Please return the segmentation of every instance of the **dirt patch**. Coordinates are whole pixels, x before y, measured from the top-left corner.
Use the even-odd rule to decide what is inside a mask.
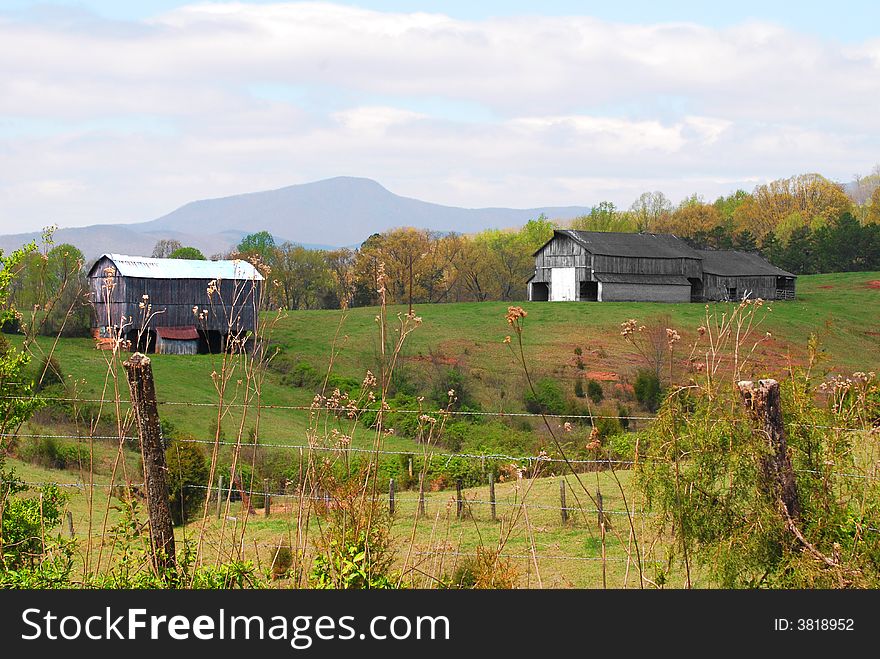
[[[874,280],[867,282],[866,287],[872,289],[880,289],[880,280]]]
[[[817,287],[820,289],[832,289],[836,287],[832,285],[831,285],[822,285]]]
[[[617,381],[619,378],[618,374],[613,372],[607,371],[590,371],[585,374],[587,378],[596,380],[601,381]]]

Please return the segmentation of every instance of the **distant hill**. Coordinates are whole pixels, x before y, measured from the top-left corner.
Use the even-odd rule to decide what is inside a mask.
[[[155,220],[132,224],[113,224],[61,229],[55,235],[55,243],[68,242],[78,246],[89,259],[107,251],[149,255],[156,241],[163,238],[172,238],[196,247],[208,256],[226,251],[237,244],[245,234],[268,229],[279,243],[288,240],[313,248],[326,248],[359,244],[371,234],[402,226],[467,233],[490,228],[503,228],[521,225],[543,213],[549,218],[565,220],[589,213],[589,207],[550,207],[527,209],[492,208],[468,209],[441,205],[396,195],[369,178],[338,177],[272,190],[191,202]],[[10,250],[40,235],[35,233],[0,236],[0,248]]]

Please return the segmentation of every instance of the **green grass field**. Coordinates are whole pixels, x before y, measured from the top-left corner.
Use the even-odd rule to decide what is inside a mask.
[[[801,277],[797,301],[773,303],[759,332],[770,331],[774,338],[761,346],[755,360],[757,375],[783,375],[789,364],[803,364],[809,336],[816,334],[828,356],[821,366],[831,372],[874,371],[880,364],[880,298],[880,273],[854,273]],[[630,317],[644,321],[665,313],[686,344],[695,339],[706,310],[701,304],[567,303],[526,303],[524,343],[529,367],[538,376],[568,379],[586,376],[626,382],[640,365],[639,356],[620,338],[619,324]],[[453,365],[465,373],[473,398],[486,410],[522,411],[524,378],[504,339],[511,331],[505,320],[507,303],[417,305],[423,323],[408,339],[400,359],[400,369],[427,393],[439,374]],[[528,521],[521,515],[503,549],[516,569],[519,584],[556,587],[602,587],[602,549],[594,507],[570,475],[568,505],[577,508],[576,492],[584,509],[564,527],[559,516],[559,478],[536,479],[528,499]],[[427,516],[415,521],[416,492],[399,492],[393,529],[399,566],[414,566],[432,575],[452,574],[456,561],[479,545],[496,546],[505,524],[489,520],[487,487],[465,490],[471,513],[462,520],[455,519],[454,495],[448,489],[427,493]],[[288,312],[272,330],[270,340],[283,348],[286,361],[304,361],[326,372],[335,336],[339,328],[334,372],[360,380],[368,368],[376,371],[378,350],[375,307],[350,310]],[[211,374],[221,369],[220,355],[180,356],[156,355],[152,357],[161,415],[181,431],[198,438],[212,437],[218,397]],[[94,349],[91,339],[60,339],[55,354],[79,399],[119,399],[124,412],[128,395],[124,373],[111,367],[108,353]],[[269,368],[262,386],[259,434],[261,444],[306,444],[310,425],[308,412],[271,406],[309,406],[314,390],[281,384],[281,375]],[[94,545],[118,517],[106,488],[116,452],[113,442],[96,443],[95,496],[90,506],[85,488],[67,488],[77,536]],[[260,512],[247,518],[245,556],[264,566],[270,564],[274,545],[296,531],[293,500],[278,497],[268,520]],[[608,586],[636,585],[634,566],[625,560],[629,533],[625,516],[610,516],[615,530],[606,536]],[[88,482],[88,474],[47,469],[13,460],[23,478],[31,482]],[[227,439],[246,438],[258,422],[254,406],[231,409],[222,426]],[[609,473],[580,475],[591,493],[601,488],[607,510],[622,511],[621,494]],[[71,424],[42,415],[25,426],[23,433],[73,434]],[[521,498],[512,482],[497,485],[498,518],[508,518]],[[412,439],[391,435],[381,440],[384,450],[422,452]],[[376,433],[361,427],[352,440],[353,447],[373,447]],[[237,502],[226,520],[227,537],[245,521]],[[137,454],[124,452],[130,481],[139,482]],[[627,470],[619,473],[631,506],[639,507]],[[639,538],[651,543],[650,518],[637,516]],[[650,550],[641,548],[646,561],[663,560],[661,540]],[[241,373],[232,374],[227,402],[242,402],[234,392]],[[222,524],[210,516],[207,537],[217,538]],[[192,525],[178,530],[181,537],[197,533]],[[584,368],[577,368],[575,350],[580,347]],[[351,421],[331,422],[350,433]],[[53,342],[41,339],[38,350],[47,351]],[[729,306],[715,303],[710,309],[723,313]],[[313,520],[308,529],[314,538],[319,520]],[[406,309],[390,308],[391,320]],[[326,439],[331,427],[315,428]]]

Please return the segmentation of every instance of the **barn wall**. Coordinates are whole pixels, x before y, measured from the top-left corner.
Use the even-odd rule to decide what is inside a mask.
[[[207,293],[209,279],[157,279],[116,276],[109,280],[103,276],[103,267],[112,266],[112,261],[105,258],[99,261],[94,271],[98,275],[90,278],[90,294],[95,307],[94,326],[121,325],[124,321],[139,327],[145,314],[139,307],[145,294],[154,314],[149,327],[176,326],[196,326],[201,329],[218,331],[224,334],[256,330],[258,316],[257,308],[260,297],[262,282],[249,280],[223,280],[219,282],[219,289],[210,299]],[[194,306],[201,310],[208,309],[207,319],[201,320],[193,312]]]
[[[564,267],[577,267],[577,281],[584,281],[590,279],[591,256],[582,246],[567,236],[558,234],[535,255],[536,267],[536,273],[533,281],[541,283],[550,283],[550,269]]]
[[[659,302],[690,302],[691,286],[676,285],[637,284],[599,282],[599,301],[636,301]]]
[[[704,277],[703,295],[708,300],[728,300],[728,288],[737,288],[737,299],[741,299],[747,291],[750,299],[761,298],[767,300],[776,299],[776,276],[721,276],[706,273]]]
[[[594,271],[621,274],[642,274],[679,275],[698,278],[702,276],[701,260],[688,258],[662,258],[595,255],[593,265]]]

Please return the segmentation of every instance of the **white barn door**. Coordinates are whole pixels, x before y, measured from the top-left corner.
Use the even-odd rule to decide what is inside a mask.
[[[576,268],[572,267],[564,268],[552,268],[551,272],[550,301],[575,301],[577,291]]]

